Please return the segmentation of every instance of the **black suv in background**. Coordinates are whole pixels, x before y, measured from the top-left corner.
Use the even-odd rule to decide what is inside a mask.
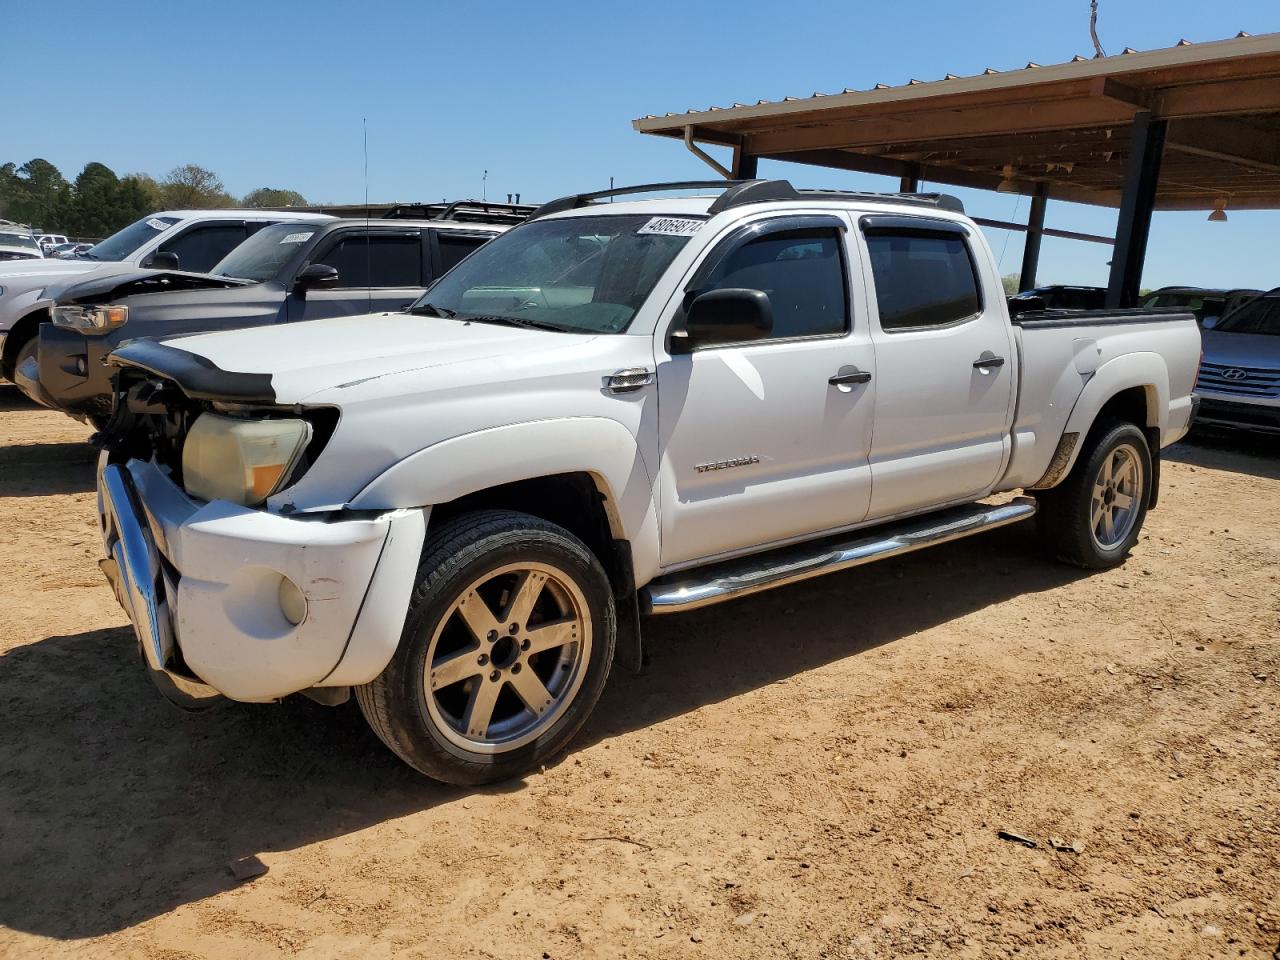
[[[1102,309],[1105,305],[1106,289],[1100,287],[1065,285],[1047,285],[1018,293],[1008,299],[1009,313],[1015,316],[1019,313],[1036,310],[1093,310]]]
[[[265,227],[229,253],[207,274],[147,270],[70,283],[49,292],[56,300],[52,323],[41,326],[38,355],[17,371],[17,383],[31,398],[82,419],[100,419],[111,411],[111,371],[103,361],[122,342],[143,337],[161,337],[401,309],[418,298],[431,283],[476,248],[508,228],[508,223],[476,221],[454,204],[435,220],[396,219],[291,221]]]
[[[1142,298],[1140,306],[1144,308],[1176,308],[1192,312],[1201,325],[1211,329],[1217,325],[1219,321],[1238,307],[1263,294],[1261,289],[1210,289],[1194,287],[1165,287],[1150,292]]]

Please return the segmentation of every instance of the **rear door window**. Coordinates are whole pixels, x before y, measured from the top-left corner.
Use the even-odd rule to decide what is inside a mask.
[[[975,269],[965,238],[959,234],[874,229],[866,232],[881,326],[886,332],[950,325],[975,316],[983,310]]]
[[[476,249],[493,238],[492,235],[482,235],[437,231],[436,238],[439,260],[437,268],[437,275],[445,273]]]

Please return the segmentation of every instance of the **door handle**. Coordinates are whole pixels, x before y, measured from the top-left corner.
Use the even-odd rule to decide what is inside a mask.
[[[976,369],[983,369],[1000,367],[1004,365],[1005,361],[1003,357],[994,356],[984,358],[974,361],[973,366]]]
[[[872,378],[872,373],[865,371],[855,371],[847,374],[839,374],[829,377],[828,383],[831,385],[843,385],[858,384],[870,382]]]

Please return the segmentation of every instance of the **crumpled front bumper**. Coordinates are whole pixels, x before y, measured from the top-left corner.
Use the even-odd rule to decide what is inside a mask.
[[[105,453],[99,467],[98,490],[105,556],[101,564],[134,626],[148,670],[163,694],[183,706],[194,707],[220,694],[240,701],[267,702],[314,686],[343,686],[370,681],[384,667],[398,644],[425,534],[426,511],[406,510],[342,519],[306,515],[287,517],[219,501],[205,503],[192,500],[157,465],[138,461],[108,463]],[[294,625],[281,604],[281,584],[287,578],[306,597],[305,615]]]

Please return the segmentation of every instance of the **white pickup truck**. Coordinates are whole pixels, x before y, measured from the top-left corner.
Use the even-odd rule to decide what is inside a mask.
[[[408,310],[127,344],[115,352],[117,399],[98,470],[106,572],[134,624],[149,673],[172,699],[191,707],[213,697],[269,702],[300,691],[322,702],[343,702],[352,689],[373,730],[406,762],[436,779],[473,785],[518,774],[562,750],[597,702],[614,659],[639,667],[641,616],[688,610],[1037,516],[1049,553],[1088,568],[1122,563],[1157,497],[1160,448],[1184,436],[1192,417],[1200,335],[1191,313],[1038,312],[1010,321],[994,259],[981,234],[952,197],[799,191],[783,180],[718,184],[718,195],[599,203],[600,193],[557,200],[454,267]]]

